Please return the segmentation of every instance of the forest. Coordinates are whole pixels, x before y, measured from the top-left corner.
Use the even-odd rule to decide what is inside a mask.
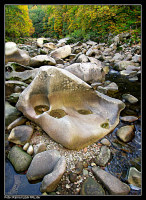
[[[86,40],[91,39],[95,41],[104,40],[111,34],[116,35],[123,32],[130,32],[132,36],[131,38],[132,42],[139,42],[141,37],[141,5],[83,5],[44,5],[31,5],[33,4],[25,5],[5,5],[5,41],[12,41],[21,37],[31,37],[35,38],[42,37],[50,37],[59,39],[65,37],[70,37],[77,38],[81,40],[86,38]]]

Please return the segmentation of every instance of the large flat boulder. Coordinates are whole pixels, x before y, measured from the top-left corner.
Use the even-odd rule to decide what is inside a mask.
[[[21,111],[27,118],[33,121],[37,124],[52,138],[57,142],[70,149],[80,149],[102,138],[110,132],[116,127],[119,122],[119,117],[120,111],[124,109],[125,105],[122,101],[112,98],[93,90],[90,85],[89,85],[71,73],[66,70],[57,68],[52,66],[42,66],[39,72],[28,87],[20,94],[19,99],[16,105],[17,109]]]

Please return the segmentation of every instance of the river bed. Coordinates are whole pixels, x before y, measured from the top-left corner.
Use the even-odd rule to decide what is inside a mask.
[[[109,73],[106,77],[106,80],[117,83],[119,89],[117,93],[116,92],[112,97],[122,100],[122,94],[129,93],[137,98],[138,98],[138,102],[133,105],[126,102],[125,101],[126,107],[121,113],[120,116],[133,115],[139,118],[137,121],[131,123],[129,122],[124,122],[120,120],[120,122],[113,132],[109,134],[105,137],[111,142],[112,158],[109,165],[105,167],[106,171],[117,177],[122,181],[128,184],[127,179],[129,168],[133,166],[141,172],[141,116],[140,118],[141,112],[141,85],[140,80],[136,81],[130,81],[126,76],[122,76],[118,73],[114,74]],[[25,173],[17,174],[8,159],[5,159],[5,195],[41,195],[40,188],[41,182],[35,183],[30,183],[26,177]],[[132,141],[128,143],[124,143],[119,140],[116,135],[116,131],[121,127],[128,124],[135,124],[135,136]],[[129,195],[141,195],[141,189],[130,185],[131,189]]]

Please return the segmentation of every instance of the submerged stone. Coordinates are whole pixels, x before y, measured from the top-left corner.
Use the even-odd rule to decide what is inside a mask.
[[[90,177],[88,177],[83,183],[80,194],[83,195],[105,195],[105,191],[104,190],[102,187],[97,181]]]
[[[112,98],[95,91],[86,83],[74,75],[69,72],[65,70],[50,66],[41,66],[39,72],[29,86],[22,92],[16,105],[19,110],[29,119],[33,121],[37,124],[52,138],[57,142],[70,149],[80,149],[100,139],[106,135],[112,130],[116,127],[119,122],[119,117],[120,111],[124,109],[125,106],[123,102],[117,99]]]
[[[111,152],[109,148],[110,147],[104,146],[102,146],[99,153],[96,157],[95,159],[95,163],[100,166],[105,166],[109,161],[111,157]]]
[[[122,97],[124,99],[130,103],[134,104],[134,103],[138,102],[138,99],[132,95],[130,94],[123,94]]]
[[[138,171],[135,167],[131,167],[129,171],[128,179],[128,183],[129,183],[135,186],[140,187],[141,187],[141,185],[142,177],[141,172]]]

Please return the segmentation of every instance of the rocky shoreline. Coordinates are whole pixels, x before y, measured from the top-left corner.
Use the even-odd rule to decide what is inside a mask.
[[[53,184],[46,187],[55,189],[42,189],[42,195],[128,195],[132,195],[131,190],[135,187],[139,192],[141,189],[141,170],[134,165],[131,164],[127,170],[125,181],[121,175],[116,174],[112,175],[108,170],[112,164],[112,160],[118,151],[115,147],[122,149],[123,154],[127,155],[130,151],[128,145],[137,139],[137,122],[140,123],[140,108],[133,108],[134,114],[130,113],[124,115],[124,111],[139,104],[140,99],[128,93],[123,92],[122,96],[118,97],[127,105],[120,118],[120,124],[113,132],[116,136],[115,140],[110,134],[88,146],[78,150],[69,150],[62,145],[56,142],[50,137],[35,123],[23,116],[21,112],[16,109],[16,104],[22,91],[31,83],[38,73],[42,65],[49,65],[64,69],[72,73],[84,81],[91,85],[94,91],[98,91],[111,97],[115,97],[119,91],[119,84],[105,79],[106,75],[115,74],[119,74],[125,77],[133,83],[140,81],[141,67],[141,45],[129,46],[121,40],[122,36],[113,38],[113,43],[109,45],[104,43],[98,44],[92,41],[88,41],[84,43],[79,41],[75,44],[68,44],[68,39],[66,38],[59,41],[55,41],[45,38],[41,38],[31,42],[31,45],[21,44],[9,49],[12,52],[6,53],[6,63],[5,67],[6,71],[5,93],[6,97],[5,112],[6,133],[5,134],[5,153],[12,164],[16,171],[19,171],[16,165],[17,161],[13,162],[11,157],[16,155],[10,156],[13,147],[17,146],[16,151],[20,152],[21,156],[27,154],[32,160],[41,153],[50,151],[50,150],[59,152],[59,156],[52,168],[48,169],[44,168],[52,173],[55,167],[60,160],[60,167],[53,175],[56,182],[44,183],[42,187],[46,188],[45,184]],[[21,172],[25,172],[27,176],[29,166],[32,161],[29,160],[26,169],[20,170]],[[9,195],[19,195],[12,187],[9,191]],[[19,55],[21,55],[22,60],[18,59]],[[127,36],[123,34],[123,39]],[[46,112],[42,110],[38,112]],[[119,144],[115,141],[119,140]],[[65,159],[65,161],[63,161],[59,159]]]

